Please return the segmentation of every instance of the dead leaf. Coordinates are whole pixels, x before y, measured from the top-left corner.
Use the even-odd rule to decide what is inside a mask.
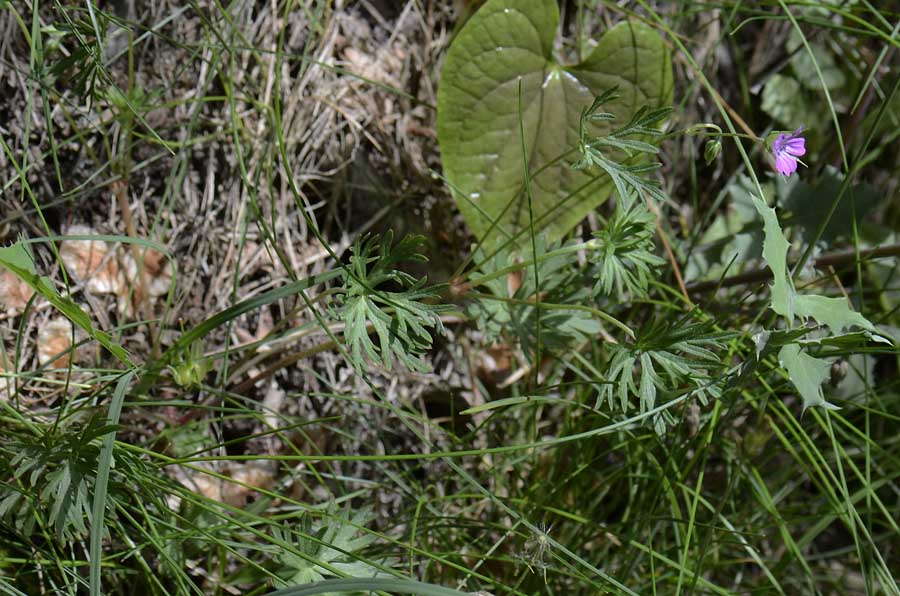
[[[375,56],[354,47],[348,47],[344,49],[343,54],[348,70],[361,78],[387,85],[396,87],[400,86],[399,75],[402,71],[402,51],[393,52],[385,48],[379,48]]]
[[[34,292],[28,285],[12,273],[5,269],[0,268],[0,303],[6,310],[7,314],[14,316],[21,314],[25,309]]]
[[[129,285],[135,288],[141,287],[145,280],[147,285],[144,294],[154,297],[164,296],[168,293],[172,278],[172,268],[163,254],[155,249],[143,249],[139,250],[143,255],[143,279],[132,251],[126,252],[123,258],[123,262],[126,278]]]
[[[231,476],[236,482],[225,482],[222,487],[222,498],[225,503],[238,507],[246,506],[248,500],[253,494],[255,489],[270,489],[274,483],[273,465],[267,461],[261,462],[250,462],[232,471]]]
[[[60,244],[59,253],[67,269],[77,281],[85,283],[85,290],[95,294],[118,294],[123,286],[124,280],[117,261],[115,251],[111,251],[107,243],[99,240],[67,240]],[[96,231],[89,227],[77,225],[67,229],[66,235],[97,235]]]
[[[222,502],[222,480],[213,476],[203,473],[191,470],[186,470],[187,474],[185,477],[179,479],[184,486],[197,493],[207,498],[218,502]]]
[[[67,368],[71,360],[72,334],[72,325],[68,320],[60,318],[52,320],[41,326],[38,334],[37,349],[38,360],[42,366],[48,366],[52,368]]]

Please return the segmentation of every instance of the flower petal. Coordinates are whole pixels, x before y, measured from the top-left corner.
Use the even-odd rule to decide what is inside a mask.
[[[801,156],[806,153],[805,144],[805,139],[801,138],[795,138],[787,141],[782,147],[782,151],[794,156]]]
[[[776,170],[781,174],[785,176],[789,176],[797,170],[797,161],[792,157],[785,154],[780,154],[776,156],[775,163]]]
[[[775,140],[772,145],[772,151],[776,154],[780,153],[783,149],[784,144],[788,138],[784,133],[778,135],[778,136]]]

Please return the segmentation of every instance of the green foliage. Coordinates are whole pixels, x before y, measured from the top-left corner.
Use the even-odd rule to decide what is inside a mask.
[[[854,326],[862,328],[874,333],[875,329],[870,322],[861,315],[853,311],[845,299],[824,297],[819,295],[799,295],[794,288],[786,263],[787,254],[790,246],[778,222],[775,210],[764,205],[760,199],[755,204],[759,213],[763,216],[765,237],[763,252],[763,257],[773,273],[772,299],[771,306],[775,312],[786,318],[788,325],[792,325],[795,316],[804,321],[808,318],[814,318],[818,323],[828,326],[834,334],[840,334],[844,329]]]
[[[557,0],[489,0],[469,21],[451,45],[444,64],[439,88],[437,128],[444,170],[462,214],[478,238],[491,242],[515,235],[527,227],[529,216],[524,188],[525,167],[522,160],[522,141],[527,153],[535,228],[546,233],[550,242],[563,236],[610,195],[613,185],[607,176],[594,177],[586,171],[569,169],[567,155],[571,148],[579,145],[580,112],[601,91],[618,87],[620,94],[605,107],[620,120],[630,118],[642,104],[653,108],[669,106],[672,98],[672,74],[669,50],[655,31],[637,20],[620,23],[607,31],[582,63],[567,67],[552,54],[559,20]],[[594,119],[586,132],[592,136],[605,137],[614,127],[609,121]],[[522,113],[518,111],[520,81]],[[520,138],[520,119],[525,139]]]
[[[846,298],[840,297],[833,298],[815,294],[794,295],[793,299],[796,314],[803,320],[811,318],[821,325],[828,327],[832,334],[837,335],[852,327],[858,327],[874,334],[877,330],[868,320],[859,313],[852,310]]]
[[[626,192],[618,197],[615,213],[603,229],[594,233],[598,247],[599,269],[593,291],[594,295],[610,295],[614,289],[620,300],[628,292],[639,297],[645,296],[651,276],[656,269],[666,262],[654,254],[653,237],[655,233],[654,217],[645,206],[630,193]]]
[[[297,532],[286,526],[272,528],[273,535],[277,540],[294,545],[303,556],[281,549],[277,550],[276,559],[280,567],[277,572],[280,579],[276,582],[279,587],[297,586],[319,581],[329,576],[360,578],[371,578],[385,575],[383,569],[388,562],[384,559],[368,564],[361,556],[361,552],[375,542],[375,535],[365,532],[364,528],[374,519],[367,509],[359,509],[353,512],[348,509],[342,514],[337,507],[331,507],[326,516],[314,521],[309,514],[302,518]]]
[[[813,183],[798,178],[785,189],[787,196],[784,202],[784,208],[791,213],[790,226],[798,228],[806,242],[812,242],[827,212],[823,207],[824,204],[830,204],[838,195],[844,177],[835,168],[828,166]],[[882,203],[882,197],[870,184],[863,182],[850,186],[822,233],[820,241],[829,244],[839,239],[852,237],[854,220],[860,223]]]
[[[781,74],[774,74],[768,81],[763,89],[761,106],[764,111],[782,126],[789,127],[802,123],[809,129],[818,130],[827,124],[828,118],[827,112],[812,92],[804,89],[798,81],[793,77]]]
[[[115,428],[104,424],[102,417],[92,417],[83,428],[74,432],[48,430],[41,437],[25,437],[6,446],[14,454],[8,465],[13,473],[13,483],[6,486],[5,495],[0,502],[0,518],[24,535],[34,534],[37,520],[46,518],[50,521],[60,542],[75,540],[86,536],[91,517],[91,498],[100,451],[99,438]],[[43,513],[35,512],[49,506]]]
[[[270,593],[269,596],[327,596],[331,594],[341,594],[356,593],[357,591],[370,592],[377,590],[392,594],[410,594],[416,596],[473,596],[473,593],[456,590],[438,585],[406,579],[386,578],[367,578],[361,579],[350,578],[346,579],[330,579],[319,581],[312,585],[301,587],[287,588]],[[488,593],[480,592],[474,594],[478,596]]]
[[[350,263],[343,276],[344,287],[341,291],[341,305],[337,315],[345,322],[344,334],[354,366],[361,370],[367,361],[379,363],[390,370],[395,359],[411,370],[425,371],[428,367],[421,357],[432,346],[432,332],[443,332],[443,327],[439,315],[447,306],[428,304],[438,296],[431,290],[426,288],[424,278],[417,280],[412,275],[395,268],[404,261],[425,261],[425,257],[418,252],[425,238],[418,236],[408,236],[394,245],[393,236],[389,231],[383,238],[371,237],[356,240],[351,248]],[[378,339],[377,344],[370,336],[369,325]]]
[[[661,132],[652,126],[667,118],[671,111],[668,107],[652,109],[645,105],[638,109],[627,124],[602,135],[591,135],[589,123],[611,123],[617,117],[612,112],[599,112],[602,106],[613,102],[619,98],[618,87],[613,87],[598,95],[589,107],[582,111],[579,121],[579,139],[578,148],[582,158],[572,166],[576,169],[585,169],[593,166],[598,167],[608,175],[620,197],[634,193],[638,196],[665,201],[665,196],[657,184],[647,179],[644,175],[657,168],[659,164],[654,162],[644,162],[630,165],[622,164],[623,158],[630,163],[637,154],[657,154],[659,147],[640,139],[660,137]],[[611,155],[610,150],[618,150],[617,155]]]
[[[145,92],[143,88],[138,85],[130,89],[127,97],[123,91],[116,87],[109,87],[104,90],[103,95],[103,99],[107,101],[114,110],[115,115],[120,122],[127,123],[136,114],[143,116],[154,108],[159,99],[155,94],[149,94]]]
[[[812,90],[819,90],[822,85],[817,73],[813,60],[809,53],[804,50],[801,36],[796,30],[792,30],[789,37],[786,48],[791,55],[791,66],[799,81],[806,88]],[[845,85],[846,77],[839,66],[833,53],[821,42],[813,41],[809,44],[816,62],[823,76],[825,86],[831,91],[836,91]]]
[[[875,327],[864,317],[852,309],[845,298],[834,298],[813,294],[800,294],[796,292],[786,263],[787,256],[790,245],[779,224],[775,210],[765,205],[762,199],[754,199],[754,205],[764,220],[764,239],[763,257],[773,273],[774,280],[772,288],[771,309],[784,318],[789,328],[793,326],[795,316],[805,323],[810,318],[829,329],[835,337],[851,327],[858,327],[878,338]],[[819,386],[826,377],[828,366],[826,362],[801,352],[799,346],[785,346],[779,353],[779,358],[803,398],[804,409],[810,405],[831,406],[825,400]]]
[[[781,366],[785,368],[801,396],[804,410],[811,406],[820,406],[832,409],[837,409],[835,405],[830,404],[825,400],[822,389],[822,383],[829,378],[831,367],[829,363],[821,359],[813,357],[802,351],[796,343],[784,346],[779,352],[778,357]]]
[[[47,71],[55,81],[62,79],[71,82],[74,92],[82,97],[92,97],[109,79],[103,65],[103,48],[111,19],[109,13],[99,10],[94,10],[89,13],[80,10],[77,17],[72,18],[69,11],[61,11],[66,19],[64,23],[58,23],[54,30],[48,33],[50,48],[63,47],[67,50],[58,60],[50,65]]]
[[[758,224],[758,213],[754,205],[755,186],[747,175],[735,175],[725,188],[728,199],[727,204],[712,220],[698,237],[683,273],[686,280],[717,280],[724,274],[733,274],[739,272],[743,266],[756,266],[761,255],[763,240],[763,234]],[[764,192],[774,189],[774,185],[763,185]]]
[[[708,140],[704,149],[704,160],[706,165],[710,165],[717,159],[721,152],[722,148],[722,143],[717,140]]]
[[[773,311],[787,319],[790,324],[793,320],[794,316],[793,296],[794,292],[792,280],[788,272],[786,260],[790,245],[780,228],[775,210],[767,206],[762,199],[755,199],[753,203],[759,214],[763,217],[764,227],[763,257],[773,273],[773,278],[771,306]]]
[[[196,388],[200,386],[207,373],[211,370],[211,365],[209,361],[203,357],[202,346],[201,342],[195,341],[188,349],[177,355],[174,364],[169,366],[172,377],[179,386],[186,388]]]
[[[467,311],[491,341],[519,342],[528,355],[534,355],[538,335],[543,349],[560,350],[596,335],[602,327],[589,311],[577,308],[590,299],[586,274],[573,264],[571,254],[559,249],[575,246],[573,241],[562,246],[556,243],[548,247],[541,236],[535,239],[539,261],[537,268],[542,307],[539,318],[535,301],[537,293],[533,266],[524,266],[512,275],[513,284],[507,275],[488,280],[482,286],[488,293],[468,302]],[[480,251],[476,254],[477,274],[488,275],[507,268],[515,262],[515,255],[502,251],[486,260]],[[567,310],[566,305],[576,307]]]
[[[841,98],[835,105],[836,110],[844,110],[850,99],[841,93],[848,87],[848,77],[834,53],[820,40],[807,39],[812,55],[804,48],[801,35],[796,29],[792,29],[787,40],[786,49],[790,58],[789,62],[790,68],[774,75],[764,84],[761,109],[784,127],[792,130],[802,123],[812,143],[818,146],[830,133],[826,130],[831,123],[829,109],[823,90],[823,86],[828,89],[832,97]],[[816,69],[817,64],[822,76],[821,80]]]
[[[692,393],[704,404],[711,398],[718,398],[721,392],[721,380],[713,374],[725,367],[720,353],[725,349],[724,342],[731,334],[713,331],[711,324],[682,319],[677,321],[653,323],[641,331],[634,345],[617,344],[610,351],[607,379],[598,398],[597,407],[605,399],[609,408],[613,409],[617,406],[624,412],[630,412],[630,396],[639,396],[639,412],[645,413],[656,408],[659,393]],[[654,428],[658,434],[665,434],[666,426],[675,420],[666,410],[653,417]]]
[[[685,4],[621,3],[627,12],[597,11],[597,1],[490,0],[452,47],[441,88],[439,124],[446,175],[479,242],[471,277],[458,283],[470,320],[454,320],[452,339],[433,349],[442,311],[438,289],[426,289],[418,239],[360,238],[346,262],[289,283],[269,267],[213,271],[214,281],[233,280],[213,301],[178,283],[166,305],[157,302],[149,322],[111,311],[110,317],[138,362],[139,381],[82,361],[70,372],[38,366],[33,343],[49,301],[82,327],[98,324],[34,266],[26,242],[0,251],[0,261],[42,292],[26,315],[2,315],[6,341],[0,341],[0,592],[23,594],[260,594],[276,586],[280,595],[403,593],[437,596],[471,594],[899,594],[891,560],[900,534],[897,349],[875,334],[894,334],[898,323],[897,209],[881,190],[891,188],[897,125],[891,71],[894,15],[877,13],[876,2],[764,3]],[[13,63],[25,66],[6,82],[26,90],[26,118],[4,126],[3,159],[25,165],[4,181],[11,208],[0,224],[35,231],[80,218],[70,203],[101,221],[111,181],[123,181],[136,216],[137,233],[208,249],[181,208],[195,196],[215,211],[198,218],[218,243],[235,235],[215,228],[224,213],[245,215],[247,237],[202,256],[242,255],[250,242],[292,264],[286,226],[312,213],[302,195],[359,186],[338,178],[311,181],[296,147],[309,141],[303,113],[344,115],[346,105],[333,105],[350,73],[321,71],[337,31],[354,48],[354,30],[396,25],[395,46],[428,93],[391,89],[381,76],[349,90],[386,96],[400,125],[421,115],[437,66],[409,26],[448,26],[439,2],[409,2],[401,12],[373,3],[386,23],[358,27],[354,3],[311,2],[292,12],[261,5],[238,11],[163,3],[142,21],[122,52],[135,60],[109,61],[105,4],[0,2]],[[786,182],[760,170],[762,146],[735,169],[735,143],[748,150],[754,131],[815,126],[824,140],[808,140],[808,168]],[[713,104],[721,108],[721,128],[702,154],[694,143],[666,142],[663,171],[655,170],[658,118],[672,117],[672,131],[715,119]],[[815,239],[814,253],[861,254],[824,271],[788,266]],[[324,249],[342,227],[327,201],[306,223]],[[353,120],[354,132],[397,154],[384,135],[397,120]],[[655,234],[666,234],[688,285],[680,289],[654,247]],[[672,80],[667,47],[676,48],[684,68],[677,113],[667,114]],[[67,169],[55,202],[45,167],[51,157]],[[532,175],[537,234],[531,237],[523,186]],[[253,338],[253,315],[263,309],[284,315]],[[433,355],[439,375],[389,375],[392,365],[422,370]],[[535,364],[525,382],[506,356],[522,352]],[[826,124],[830,109],[854,114],[840,119],[846,146]],[[825,158],[848,154],[848,180],[829,170]],[[595,235],[564,238],[588,211]],[[411,180],[412,197],[442,198],[420,178]],[[333,369],[334,350],[348,353],[355,370]],[[763,254],[775,277],[771,302],[759,259]],[[149,113],[170,141],[163,144],[140,118]],[[449,252],[460,246],[444,242],[432,212],[434,245]],[[595,47],[591,37],[625,15],[638,20],[613,26]],[[846,191],[827,228],[823,219],[840,189]],[[109,416],[89,419],[86,410],[108,402]],[[835,106],[821,101],[820,66]],[[281,35],[299,18],[309,35]],[[86,297],[100,321],[105,297]],[[210,278],[188,261],[188,280]],[[615,209],[595,209],[616,191]],[[24,192],[41,218],[18,204]],[[739,115],[750,131],[724,125]],[[517,235],[501,252],[492,242]],[[583,60],[569,67],[555,53]],[[796,44],[805,33],[813,52]]]

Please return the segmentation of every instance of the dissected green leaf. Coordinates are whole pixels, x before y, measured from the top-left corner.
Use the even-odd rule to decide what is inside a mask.
[[[535,355],[538,335],[543,349],[564,350],[574,343],[595,336],[603,328],[592,314],[583,310],[559,308],[565,305],[581,306],[590,300],[590,293],[586,287],[587,280],[583,271],[573,266],[569,255],[561,254],[540,261],[538,268],[541,302],[546,305],[551,304],[558,308],[541,308],[540,317],[535,304],[536,288],[533,265],[525,269],[518,287],[509,287],[506,277],[492,279],[481,286],[484,291],[467,304],[467,310],[490,339],[497,341],[519,341],[527,356]],[[476,253],[479,271],[485,274],[493,273],[513,263],[513,256],[507,251],[501,251],[489,259],[484,258],[483,250]],[[542,235],[536,239],[536,253],[543,256],[560,248],[556,242],[548,247]]]
[[[670,53],[656,31],[638,22],[622,22],[608,31],[582,65],[560,66],[551,53],[560,18],[556,0],[490,0],[471,18],[452,45],[446,58],[439,91],[437,125],[444,170],[463,216],[480,239],[501,240],[522,230],[529,222],[519,126],[519,83],[528,167],[533,176],[531,187],[536,228],[547,231],[549,241],[561,237],[611,193],[609,178],[570,168],[571,151],[578,143],[579,114],[601,92],[618,86],[619,98],[603,107],[624,124],[642,106],[669,106],[673,94]],[[603,135],[616,125],[608,121],[595,121],[591,134]]]
[[[20,240],[8,247],[0,247],[0,267],[4,267],[21,279],[33,289],[40,294],[73,323],[81,328],[102,345],[119,360],[129,366],[133,366],[126,350],[120,345],[112,340],[108,334],[94,328],[90,318],[78,305],[69,298],[61,295],[56,290],[48,277],[39,275],[36,270],[33,258],[24,243]]]
[[[394,245],[393,234],[389,232],[383,237],[372,236],[358,239],[351,248],[350,266],[343,274],[345,287],[342,291],[341,308],[338,314],[345,324],[344,334],[354,366],[361,368],[367,360],[380,363],[389,370],[394,360],[398,360],[411,370],[425,371],[429,367],[420,356],[432,346],[432,331],[442,332],[443,328],[439,314],[448,308],[439,304],[430,304],[436,297],[432,290],[424,288],[425,279],[417,280],[409,274],[394,268],[399,262],[426,260],[418,251],[423,241],[422,236],[407,236]],[[392,291],[382,287],[389,282],[400,286],[401,291]],[[372,331],[378,339],[377,343],[369,336]]]
[[[718,398],[721,394],[721,385],[711,373],[722,369],[725,365],[721,353],[730,334],[715,331],[709,322],[692,322],[687,315],[679,320],[655,323],[641,330],[633,346],[619,344],[612,347],[606,381],[598,396],[596,407],[605,399],[610,409],[614,408],[616,396],[623,411],[628,411],[628,395],[635,394],[639,397],[640,411],[644,413],[654,408],[660,393],[670,394],[687,388],[703,404],[710,398]],[[672,421],[670,414],[664,411],[652,419],[655,430],[661,435]]]
[[[364,529],[374,517],[368,509],[346,510],[342,512],[335,506],[330,506],[327,517],[315,522],[307,515],[299,522],[299,532],[295,532],[287,525],[282,528],[272,527],[273,535],[282,542],[296,544],[296,549],[307,556],[301,556],[288,550],[278,549],[275,554],[281,566],[276,584],[281,587],[309,584],[337,574],[334,570],[348,577],[371,578],[386,575],[382,568],[390,565],[391,561],[383,558],[373,561],[365,559],[360,553],[375,541],[377,537]]]
[[[786,369],[790,379],[802,397],[804,410],[811,406],[821,406],[831,409],[839,409],[825,400],[821,385],[829,377],[830,365],[827,361],[813,357],[802,351],[797,344],[791,344],[783,347],[779,352],[778,357],[782,367]]]
[[[609,219],[605,228],[594,233],[599,248],[598,253],[600,270],[593,291],[594,295],[611,295],[614,289],[618,299],[623,299],[627,290],[636,296],[645,297],[651,276],[665,261],[653,253],[653,238],[655,234],[654,218],[643,202],[628,194],[619,196],[613,217]]]
[[[9,462],[17,481],[12,485],[0,484],[0,521],[13,523],[24,535],[31,534],[33,520],[44,517],[52,522],[57,540],[64,542],[84,539],[92,519],[91,497],[94,493],[98,462],[101,454],[98,438],[117,429],[115,425],[107,424],[103,416],[93,416],[83,427],[75,429],[63,428],[50,429],[38,435],[27,435],[16,439],[12,444],[11,452],[16,454]],[[107,491],[107,497],[111,500],[119,497]]]
[[[606,90],[595,98],[591,105],[582,111],[579,120],[579,133],[578,150],[581,157],[572,165],[573,169],[582,170],[596,168],[608,175],[619,197],[625,200],[633,194],[646,200],[666,201],[666,196],[657,182],[647,177],[647,173],[659,167],[660,163],[646,159],[646,155],[653,155],[659,152],[658,147],[648,142],[661,136],[662,132],[656,127],[670,115],[671,107],[650,109],[645,104],[633,114],[628,122],[603,135],[593,136],[591,130],[593,122],[612,122],[617,119],[614,113],[600,111],[601,107],[611,103],[619,97],[618,86]]]

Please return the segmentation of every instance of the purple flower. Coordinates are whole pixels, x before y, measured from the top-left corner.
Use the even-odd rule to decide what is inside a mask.
[[[781,174],[785,176],[789,176],[797,170],[798,157],[804,155],[806,151],[805,146],[805,139],[801,136],[802,126],[791,134],[780,133],[772,144],[772,149],[775,159],[775,169]]]

